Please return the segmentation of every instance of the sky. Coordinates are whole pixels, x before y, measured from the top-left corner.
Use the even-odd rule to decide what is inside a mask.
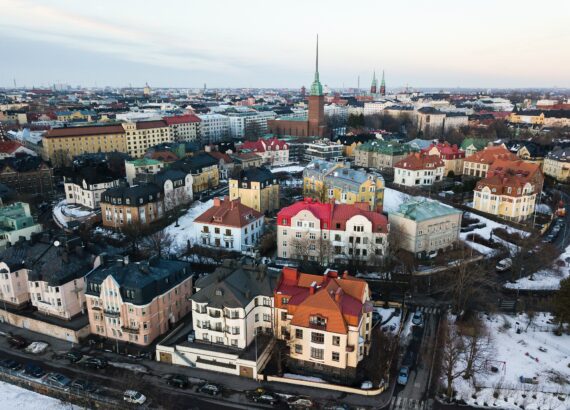
[[[485,88],[570,87],[570,0],[529,1],[525,0],[403,0],[399,1],[369,0],[342,1],[332,0],[163,0],[159,1],[117,0],[78,1],[72,0],[0,0],[0,87],[21,86],[47,86],[60,83],[85,86],[143,86],[146,82],[152,87],[270,87],[299,88],[312,82],[315,60],[315,37],[319,35],[319,68],[322,83],[334,88],[357,86],[359,76],[361,88],[369,88],[374,69],[378,76],[385,69],[387,87],[481,87]]]

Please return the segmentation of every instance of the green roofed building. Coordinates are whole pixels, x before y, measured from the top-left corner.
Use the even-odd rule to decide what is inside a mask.
[[[379,169],[392,168],[395,163],[408,156],[414,149],[408,145],[393,141],[374,140],[363,143],[355,149],[355,165],[370,168],[375,168]]]
[[[29,239],[33,233],[38,233],[42,231],[41,225],[35,223],[30,211],[29,204],[21,202],[19,202],[0,208],[0,249],[4,249],[9,244],[13,245],[21,238]]]
[[[125,161],[126,178],[129,185],[133,185],[134,179],[138,176],[142,174],[156,174],[164,169],[164,162],[155,159],[145,158],[139,158],[141,159],[129,160]]]
[[[460,147],[461,150],[465,151],[467,157],[475,153],[484,149],[488,145],[488,141],[484,139],[478,138],[465,138]]]
[[[440,202],[421,197],[415,197],[400,205],[397,211],[389,212],[390,234],[398,238],[397,246],[412,253],[418,257],[428,257],[436,255],[438,251],[451,247],[459,238],[462,216],[463,212]]]

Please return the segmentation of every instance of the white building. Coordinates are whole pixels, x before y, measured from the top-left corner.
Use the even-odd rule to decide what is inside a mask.
[[[195,115],[191,114],[182,115],[169,117],[164,117],[164,120],[170,129],[172,138],[174,142],[188,142],[200,140],[201,134],[201,120]]]
[[[156,174],[164,169],[164,162],[155,159],[145,158],[140,158],[142,159],[129,160],[125,160],[125,169],[127,182],[132,186],[134,183],[135,178],[141,175],[149,174],[153,175]]]
[[[64,177],[64,185],[66,201],[67,204],[74,204],[81,205],[90,209],[98,209],[102,193],[106,190],[118,186],[121,179],[113,174],[105,167],[83,167]]]
[[[343,150],[344,146],[341,144],[333,142],[327,139],[324,139],[304,144],[305,146],[304,160],[310,162],[314,160],[323,160],[333,162],[337,162],[342,160],[343,156]]]
[[[223,140],[230,136],[230,120],[228,116],[220,114],[202,114],[198,115],[201,121],[201,143],[205,145],[218,142]]]
[[[243,138],[249,133],[255,132],[260,136],[266,134],[268,131],[267,121],[276,118],[276,113],[272,111],[252,111],[248,112],[232,113],[227,114],[229,118],[230,134],[232,138]]]
[[[195,243],[200,245],[221,248],[231,251],[244,252],[251,252],[260,239],[263,232],[264,224],[264,219],[263,214],[242,204],[240,199],[230,200],[227,196],[223,199],[215,197],[213,206],[194,220],[194,233]]]
[[[420,153],[414,153],[399,161],[394,166],[394,183],[397,184],[411,187],[428,186],[443,180],[445,173],[445,164],[439,156],[435,155],[428,155]]]

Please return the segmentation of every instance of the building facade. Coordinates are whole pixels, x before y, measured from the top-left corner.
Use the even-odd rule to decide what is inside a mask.
[[[409,155],[413,150],[410,146],[393,141],[388,141],[374,140],[362,144],[355,149],[355,165],[368,168],[374,168],[382,170],[393,168],[394,164]]]
[[[500,145],[498,146],[490,146],[469,156],[464,159],[463,174],[467,176],[471,176],[479,178],[486,176],[491,165],[497,160],[506,160],[515,161],[518,159],[516,155],[507,150],[505,146]]]
[[[93,210],[99,208],[102,193],[109,188],[117,187],[123,179],[118,177],[106,167],[80,167],[64,175],[64,185],[66,204],[77,204]]]
[[[262,157],[264,163],[273,166],[281,166],[289,163],[289,147],[286,142],[275,138],[271,138],[269,139],[260,139],[256,141],[247,141],[237,147],[238,150],[242,152],[252,152],[256,153]]]
[[[279,182],[272,172],[267,169],[263,168],[251,168],[240,172],[238,176],[229,180],[229,197],[231,201],[239,198],[242,204],[255,210],[261,213],[269,213],[279,209],[279,195],[280,197]]]
[[[186,114],[177,116],[163,117],[163,118],[170,130],[171,137],[173,142],[184,142],[201,141],[201,122],[200,118],[192,114]]]
[[[130,225],[145,227],[156,221],[161,219],[164,215],[163,193],[159,187],[153,184],[145,184],[131,187],[121,186],[106,190],[102,195],[100,204],[102,215],[102,222],[104,227],[108,228],[121,230],[126,228]]]
[[[6,246],[13,245],[23,238],[29,240],[32,234],[42,232],[42,226],[35,222],[30,210],[29,204],[21,202],[17,202],[0,208],[0,249],[4,249]]]
[[[342,160],[343,156],[343,145],[338,143],[333,142],[327,139],[322,139],[314,141],[305,143],[305,148],[303,158],[304,160],[309,162],[315,160],[321,160],[337,162]]]
[[[202,114],[198,115],[201,121],[201,143],[204,145],[210,144],[222,141],[230,138],[230,122],[229,117],[221,114],[213,113],[209,114]]]
[[[125,160],[125,165],[126,179],[129,185],[133,185],[135,178],[141,175],[151,175],[156,174],[164,169],[164,163],[161,161],[155,159],[145,158],[130,160]]]
[[[558,148],[548,153],[544,160],[544,167],[543,165],[544,174],[553,178],[560,182],[567,182],[570,178],[570,149]]]
[[[423,153],[414,153],[401,160],[394,165],[394,183],[405,186],[414,187],[429,186],[437,182],[442,181],[445,175],[445,165],[442,159],[436,155],[430,155]]]
[[[447,176],[457,176],[463,174],[463,165],[465,154],[456,144],[452,145],[448,143],[436,143],[438,144],[433,144],[424,151],[429,155],[435,155],[441,158],[445,166],[444,175]]]
[[[192,188],[194,196],[198,196],[205,191],[209,190],[218,186],[219,184],[220,177],[217,159],[205,153],[200,153],[194,156],[185,158],[176,162],[171,165],[171,169],[179,170],[192,176]]]
[[[159,144],[171,142],[173,141],[172,130],[165,120],[153,120],[151,121],[143,121],[122,123],[122,125],[125,131],[127,150],[126,152],[133,158],[139,158],[145,155],[146,151],[151,147]]]

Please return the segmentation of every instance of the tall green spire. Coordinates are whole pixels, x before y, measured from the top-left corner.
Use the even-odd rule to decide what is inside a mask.
[[[323,88],[321,84],[319,79],[318,62],[318,35],[317,33],[316,52],[316,67],[315,71],[314,80],[311,86],[310,93],[311,96],[322,96],[323,94]]]

